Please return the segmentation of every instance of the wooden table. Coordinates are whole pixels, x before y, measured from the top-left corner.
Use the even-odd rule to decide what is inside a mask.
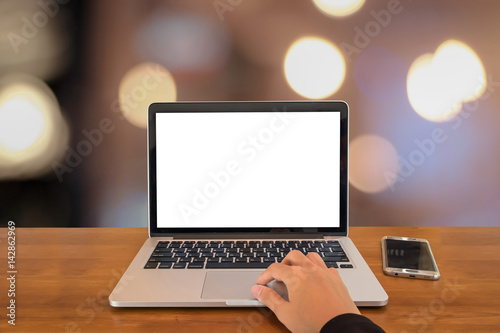
[[[16,229],[17,246],[16,259],[16,327],[7,324],[7,292],[9,288],[5,274],[7,270],[6,228],[0,230],[1,260],[0,305],[1,311],[0,332],[236,332],[281,332],[287,330],[268,309],[243,308],[221,309],[123,308],[112,308],[108,303],[108,295],[147,237],[146,228],[98,228]],[[382,308],[362,308],[361,312],[389,332],[500,332],[500,228],[474,228],[352,227],[350,236],[389,295],[389,304]],[[384,276],[381,267],[380,239],[385,235],[408,236],[429,239],[442,276],[439,281],[416,280]]]

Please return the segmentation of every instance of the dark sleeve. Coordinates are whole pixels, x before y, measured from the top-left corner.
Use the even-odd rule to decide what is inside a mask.
[[[338,333],[342,332],[351,333],[386,333],[382,328],[375,324],[369,319],[361,315],[350,313],[346,314],[338,315],[326,323],[321,330],[320,333]]]

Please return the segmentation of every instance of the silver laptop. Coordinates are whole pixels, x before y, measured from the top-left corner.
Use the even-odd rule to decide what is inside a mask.
[[[341,101],[310,101],[304,102],[225,102],[155,103],[150,106],[148,116],[149,236],[109,297],[110,305],[118,307],[253,307],[263,306],[252,294],[251,289],[259,275],[272,263],[280,262],[290,250],[319,253],[328,267],[336,267],[357,306],[382,306],[387,304],[388,296],[348,236],[348,105]],[[270,285],[286,299],[286,286],[274,280]]]

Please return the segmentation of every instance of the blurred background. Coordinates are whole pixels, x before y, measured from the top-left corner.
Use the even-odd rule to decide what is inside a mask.
[[[19,227],[58,226],[147,226],[146,109],[152,101],[298,100],[346,100],[350,107],[350,225],[453,226],[500,226],[500,112],[500,28],[500,1],[425,0],[299,0],[191,0],[187,1],[133,0],[4,0],[0,2],[0,221],[14,220]]]

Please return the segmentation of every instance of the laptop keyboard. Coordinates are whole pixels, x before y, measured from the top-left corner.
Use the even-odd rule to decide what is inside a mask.
[[[342,268],[354,268],[338,241],[320,240],[290,240],[288,241],[159,241],[155,249],[144,267],[146,269],[216,269],[239,268],[266,268],[273,263],[279,262],[292,250],[298,250],[305,254],[315,252],[321,256],[327,267]]]

